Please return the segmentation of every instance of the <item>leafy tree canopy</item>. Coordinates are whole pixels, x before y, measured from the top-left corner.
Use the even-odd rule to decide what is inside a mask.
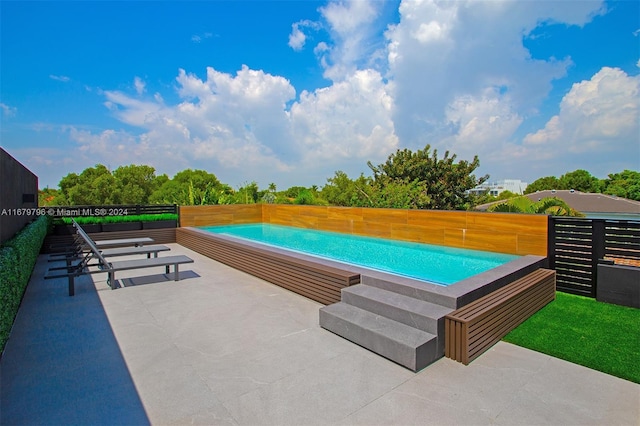
[[[633,200],[640,201],[640,171],[624,170],[623,172],[614,174],[609,174],[607,179],[603,181],[603,192],[606,194],[613,195]]]
[[[60,190],[55,202],[60,205],[84,205],[107,204],[115,204],[119,203],[119,195],[116,189],[116,184],[115,179],[108,168],[101,163],[93,167],[85,169],[81,174],[71,173],[61,179],[59,186]]]
[[[58,196],[59,190],[46,187],[46,188],[38,191],[38,206],[46,206],[53,205],[57,196]]]
[[[119,167],[113,171],[113,176],[117,184],[117,188],[119,203],[126,204],[148,204],[151,195],[160,185],[160,180],[156,177],[154,168],[146,165],[130,165]]]
[[[583,192],[600,192],[601,185],[600,180],[593,176],[588,171],[581,169],[579,169],[572,172],[566,173],[559,178],[559,183],[560,187],[557,189],[572,189]]]
[[[371,198],[373,190],[371,178],[366,177],[362,174],[355,180],[350,179],[346,173],[342,171],[336,171],[334,177],[327,179],[327,183],[322,189],[320,193],[321,197],[325,199],[329,204],[338,206],[367,207],[373,206],[374,204]]]
[[[551,176],[540,178],[528,185],[525,191],[526,194],[547,190],[568,190],[573,189],[578,191],[596,193],[604,193],[621,197],[633,200],[640,201],[640,171],[625,170],[619,173],[609,174],[607,179],[601,180],[593,176],[586,170],[579,169],[572,172],[567,173],[558,178]]]
[[[221,184],[215,175],[202,170],[197,170],[187,169],[177,173],[172,179],[161,179],[165,181],[153,193],[148,200],[152,203],[165,204],[194,205],[198,205],[219,204],[221,200],[225,200],[228,195],[234,193],[229,186]]]
[[[404,188],[410,192],[412,197],[417,196],[416,189],[420,187],[421,196],[413,200],[416,208],[447,210],[458,210],[471,208],[473,203],[473,196],[466,192],[489,179],[488,174],[478,179],[473,173],[480,163],[477,156],[470,162],[464,160],[456,162],[457,156],[446,151],[443,158],[439,159],[435,148],[431,153],[431,147],[427,144],[424,149],[413,152],[407,149],[399,150],[389,156],[388,160],[384,163],[377,166],[368,161],[369,168],[373,171],[375,184],[380,190],[392,183],[397,191],[403,185],[412,186],[412,190]]]
[[[536,180],[528,185],[523,194],[528,194],[546,190],[561,189],[559,181],[557,177],[553,176],[546,176],[548,177],[543,177]]]

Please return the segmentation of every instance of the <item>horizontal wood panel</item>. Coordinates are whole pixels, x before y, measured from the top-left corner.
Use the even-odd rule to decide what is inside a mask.
[[[408,210],[398,209],[362,209],[362,213],[363,221],[368,222],[380,222],[392,224],[407,224]]]
[[[433,228],[449,228],[462,229],[467,228],[467,212],[451,211],[421,210],[409,210],[407,214],[407,223],[411,225],[426,226]]]
[[[536,234],[542,232],[546,232],[548,224],[548,220],[546,215],[530,215],[524,214],[502,213],[467,212],[467,229],[495,230],[500,230],[504,232],[523,233],[527,233]]]
[[[517,246],[515,254],[518,255],[522,255],[535,254],[543,256],[547,256],[548,244],[548,237],[545,229],[545,233],[541,232],[537,234],[517,234]]]
[[[363,221],[363,213],[362,215],[363,208],[359,207],[333,207],[329,206],[331,207],[327,207],[327,219],[345,220],[354,221]]]
[[[359,222],[353,223],[353,233],[359,235],[369,236],[383,238],[391,238],[391,224],[383,222],[363,221]]]
[[[468,249],[498,252],[515,253],[517,250],[517,234],[497,232],[489,230],[477,229],[466,229],[462,235],[461,247]]]
[[[427,226],[405,225],[400,224],[392,226],[391,231],[391,238],[401,240],[418,242],[427,244],[444,245],[444,228],[434,228]]]
[[[225,205],[203,206],[180,206],[180,226],[201,226],[261,222],[262,220],[262,210],[261,205],[255,204],[251,205]]]
[[[556,275],[554,271],[543,269],[539,269],[451,313],[445,317],[445,356],[449,357],[466,365],[483,353],[508,333],[548,303],[555,299],[556,283]]]
[[[316,229],[327,231],[343,233],[348,234],[353,234],[354,232],[353,221],[341,219],[333,217],[335,218],[318,219],[315,230]]]

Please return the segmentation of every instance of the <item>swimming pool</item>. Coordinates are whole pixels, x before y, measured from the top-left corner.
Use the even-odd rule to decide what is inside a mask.
[[[376,270],[408,277],[446,286],[500,266],[518,258],[519,256],[431,245],[322,231],[276,225],[264,223],[238,225],[212,226],[198,228],[209,232],[252,241],[267,245],[303,253],[340,262],[359,265]]]

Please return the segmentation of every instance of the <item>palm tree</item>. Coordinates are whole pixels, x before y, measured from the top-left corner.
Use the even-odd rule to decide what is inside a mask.
[[[510,212],[517,213],[544,214],[556,216],[584,217],[584,214],[573,209],[564,201],[556,197],[547,197],[535,202],[526,197],[516,197],[501,203],[496,204],[490,207],[487,211],[496,212]]]

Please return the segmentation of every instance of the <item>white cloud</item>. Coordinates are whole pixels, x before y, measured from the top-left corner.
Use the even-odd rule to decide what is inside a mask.
[[[332,40],[331,44],[324,43],[321,49],[316,49],[320,62],[325,70],[324,77],[338,82],[354,73],[362,62],[367,63],[369,55],[375,52],[375,44],[372,40],[374,37],[372,25],[380,14],[379,9],[384,6],[383,2],[364,0],[354,0],[350,1],[331,1],[325,6],[319,9],[325,21]]]
[[[155,94],[152,99],[137,99],[118,91],[104,91],[105,105],[117,119],[139,129],[141,133],[106,131],[98,133],[76,130],[71,131],[72,138],[81,145],[80,152],[93,154],[98,158],[103,158],[112,164],[130,163],[136,161],[152,165],[171,174],[187,167],[198,167],[222,173],[232,181],[239,175],[249,175],[264,168],[263,172],[277,170],[287,170],[295,152],[289,132],[289,120],[285,105],[295,96],[295,91],[286,79],[244,67],[235,76],[207,68],[207,77],[203,80],[181,69],[176,79],[181,102],[171,105],[166,105],[161,95]]]
[[[486,152],[487,147],[492,145],[499,141],[507,141],[513,134],[523,121],[522,117],[514,110],[508,95],[502,95],[494,88],[486,90],[480,97],[465,95],[457,97],[447,106],[446,115],[449,126],[453,130],[454,134],[444,140],[441,144],[445,146],[460,157],[467,159],[472,159],[474,155],[480,152]]]
[[[0,109],[2,112],[2,116],[7,117],[12,117],[16,115],[17,109],[16,107],[12,107],[4,103],[0,103]]]
[[[500,170],[504,173],[519,177],[528,173],[533,179],[544,176],[557,176],[576,169],[586,169],[595,176],[605,178],[608,174],[628,169],[637,169],[640,165],[640,76],[629,76],[620,69],[604,67],[590,79],[574,84],[570,91],[561,100],[559,113],[550,118],[542,129],[525,135],[521,144],[511,143],[502,143],[488,159],[489,170]]]
[[[526,113],[534,111],[550,90],[552,80],[564,76],[571,59],[532,60],[522,43],[523,36],[541,22],[551,19],[574,23],[584,23],[596,11],[600,10],[600,2],[571,2],[570,8],[556,2],[467,2],[403,1],[400,6],[401,21],[387,31],[388,46],[389,76],[395,83],[394,97],[398,106],[395,119],[399,136],[407,143],[414,141],[434,124],[443,122],[448,105],[461,95],[481,97],[488,88],[497,87],[509,94],[509,101],[516,110]]]
[[[204,32],[206,33],[199,34],[195,34],[191,36],[191,41],[195,43],[200,43],[205,39],[211,38],[213,37],[213,33],[209,32]]]
[[[289,36],[289,40],[288,45],[295,50],[302,50],[306,41],[306,36],[300,28],[299,23],[293,23],[292,26],[292,31]]]
[[[291,112],[294,139],[300,144],[304,153],[304,163],[312,168],[315,161],[329,161],[335,165],[348,162],[358,162],[361,169],[367,160],[382,159],[398,147],[398,140],[395,135],[393,123],[390,118],[393,102],[380,75],[372,70],[357,72],[347,79],[330,87],[319,90],[313,93],[303,92],[300,98],[300,102],[293,105]]]
[[[428,23],[421,23],[418,28],[413,35],[417,40],[424,44],[433,41],[446,38],[446,28],[436,21],[431,21]]]
[[[136,91],[139,95],[143,94],[146,90],[146,84],[140,77],[136,76],[134,79],[134,86]]]
[[[366,166],[366,160],[381,161],[399,145],[390,116],[394,104],[381,75],[373,70],[358,71],[348,78],[330,87],[302,93],[298,102],[294,101],[295,91],[287,79],[243,66],[234,76],[208,67],[205,80],[180,69],[176,79],[180,102],[167,106],[160,96],[153,99],[138,99],[117,91],[104,91],[105,105],[117,119],[140,130],[140,134],[111,130],[99,132],[69,128],[69,134],[79,145],[79,153],[112,165],[136,163],[149,164],[170,174],[188,167],[212,170],[225,182],[240,184],[245,181],[277,181],[272,177],[275,171],[288,175],[287,182],[307,185],[322,183],[338,169],[357,174]]]
[[[571,89],[562,99],[559,114],[551,118],[542,130],[527,135],[524,139],[524,145],[544,149],[561,149],[565,152],[578,154],[587,152],[598,154],[614,153],[621,154],[623,148],[627,148],[629,153],[640,150],[638,144],[640,137],[640,102],[639,98],[640,76],[629,76],[623,71],[617,68],[604,67],[590,79],[574,84]]]
[[[302,20],[292,24],[292,31],[289,36],[289,40],[288,45],[293,49],[297,51],[302,50],[307,40],[307,36],[304,31],[304,30],[310,29],[308,30],[318,31],[322,26],[317,22],[309,20]]]
[[[53,74],[49,75],[49,79],[50,78],[57,81],[64,82],[69,82],[70,80],[71,79],[67,76],[60,75],[54,75]]]

